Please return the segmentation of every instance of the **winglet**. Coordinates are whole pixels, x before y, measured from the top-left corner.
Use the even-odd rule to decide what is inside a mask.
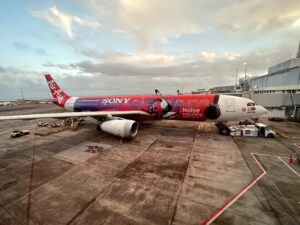
[[[53,79],[50,74],[46,74],[45,77],[47,82],[53,98],[55,98],[57,101],[57,105],[64,107],[65,103],[70,97],[63,91],[60,88],[57,84]]]

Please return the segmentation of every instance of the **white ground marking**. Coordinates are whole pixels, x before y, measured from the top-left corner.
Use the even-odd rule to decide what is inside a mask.
[[[285,156],[272,155],[259,153],[253,153],[253,154],[261,156],[275,157],[277,158],[279,157],[282,158],[290,158]],[[251,152],[251,154],[252,154],[252,153]]]
[[[299,148],[300,148],[300,144],[298,143],[294,143],[295,146]]]
[[[278,157],[278,159],[282,162],[294,173],[299,177],[300,177],[300,174],[298,173],[296,172],[298,171],[296,171],[291,167],[283,160],[282,161],[281,157]]]

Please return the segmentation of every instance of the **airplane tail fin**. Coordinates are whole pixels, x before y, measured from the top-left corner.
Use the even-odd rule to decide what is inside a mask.
[[[56,104],[64,108],[65,102],[71,97],[68,95],[62,90],[60,88],[57,84],[53,79],[50,74],[46,74],[45,77],[47,82],[53,98],[56,99]]]

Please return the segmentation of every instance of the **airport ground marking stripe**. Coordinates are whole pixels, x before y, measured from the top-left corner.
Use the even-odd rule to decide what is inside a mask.
[[[208,225],[210,224],[217,218],[227,209],[235,202],[245,193],[256,183],[265,175],[268,173],[265,170],[258,161],[254,155],[255,155],[255,153],[251,153],[252,156],[257,164],[261,170],[260,174],[249,183],[245,186],[236,194],[232,197],[223,205],[208,217],[201,225]]]
[[[265,156],[266,156],[272,157],[279,158],[277,157],[284,158],[288,159],[290,157],[276,155],[272,155],[260,153],[252,153],[250,154]]]
[[[255,156],[255,155],[259,155],[255,153],[251,153],[252,157],[253,157],[257,164],[260,168],[262,172],[262,173],[267,174],[267,173],[260,163],[259,162]]]
[[[283,160],[282,161],[281,157],[278,157],[278,159],[282,162],[293,172],[299,177],[300,177],[300,174],[291,167]]]

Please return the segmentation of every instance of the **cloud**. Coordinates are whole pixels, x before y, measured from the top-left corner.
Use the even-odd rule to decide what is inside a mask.
[[[112,32],[122,31],[118,33],[128,35],[136,40],[138,46],[142,49],[150,47],[155,43],[167,43],[170,38],[178,38],[185,35],[193,35],[203,32],[203,27],[189,15],[188,8],[184,0],[175,1],[171,0],[159,1],[161,0],[141,0],[137,1],[129,0],[123,0],[119,1],[115,0],[110,1],[86,0],[82,0],[81,3],[89,7],[91,11],[98,15],[98,19],[105,22],[105,26],[111,29]]]
[[[81,71],[85,73],[91,73],[109,76],[150,77],[170,78],[171,77],[196,77],[198,76],[205,77],[209,76],[214,77],[218,76],[216,72],[215,64],[216,65],[222,69],[222,67],[229,67],[232,61],[238,61],[239,56],[237,57],[234,53],[232,54],[228,53],[219,55],[215,53],[204,52],[199,55],[180,55],[178,56],[169,54],[163,57],[163,54],[151,55],[151,57],[137,55],[136,56],[128,55],[127,56],[122,53],[118,56],[113,57],[117,60],[107,60],[111,57],[107,55],[107,58],[103,55],[101,63],[96,63],[89,60],[83,61],[76,64]]]
[[[31,47],[28,45],[22,42],[15,42],[13,43],[15,48],[19,50],[31,50]]]
[[[238,53],[232,52],[226,52],[222,54],[218,54],[215,52],[201,52],[200,54],[192,53],[141,53],[142,52],[135,53],[107,52],[98,53],[92,50],[81,51],[94,60],[86,60],[76,64],[80,68],[85,72],[103,74],[115,76],[124,75],[133,76],[144,75],[148,76],[160,74],[163,75],[171,75],[178,76],[186,74],[191,74],[195,69],[202,65],[213,66],[218,63],[223,62],[237,61],[242,56]],[[99,61],[96,63],[93,61]]]
[[[77,16],[73,16],[66,14],[59,10],[58,10],[56,6],[52,6],[54,7],[50,7],[48,10],[42,11],[34,11],[30,13],[35,17],[40,18],[47,21],[48,22],[52,25],[55,26],[63,31],[67,33],[67,35],[71,38],[73,38],[74,34],[73,33],[73,23],[75,23],[82,26],[87,26],[92,28],[96,28],[100,26],[101,26],[101,24],[95,21],[86,20]]]
[[[49,96],[49,92],[46,88],[45,78],[41,75],[45,73],[38,72],[40,71],[22,69],[14,67],[0,67],[0,81],[1,79],[0,88],[0,100],[7,99],[18,99],[22,98],[21,89],[23,87],[25,98],[38,98],[40,97],[45,98]]]
[[[156,84],[165,86],[165,91],[169,91],[174,87],[179,88],[182,82],[185,87],[189,87],[190,91],[198,87],[209,87],[221,85],[229,85],[234,84],[235,76],[235,70],[238,69],[240,77],[244,76],[244,62],[248,62],[248,75],[262,75],[267,73],[268,67],[277,63],[279,59],[284,60],[282,57],[284,52],[288,51],[292,51],[296,49],[295,44],[288,44],[286,43],[275,48],[264,49],[260,51],[255,51],[245,54],[233,52],[215,53],[217,52],[183,53],[158,53],[149,55],[140,53],[133,54],[113,52],[97,54],[92,60],[86,60],[76,63],[77,69],[84,74],[89,74],[98,75],[99,79],[105,78],[117,81],[122,80],[122,85],[136,89],[135,85],[141,87],[138,93],[143,93],[144,90],[148,90],[148,86],[154,87]],[[154,85],[148,85],[148,82],[152,83]],[[121,86],[119,86],[121,94]]]
[[[77,68],[78,67],[74,64],[66,64],[68,65],[62,64],[54,64],[51,62],[48,61],[45,63],[41,65],[47,67],[57,68],[65,70],[73,70]]]
[[[120,0],[120,9],[118,17],[132,34],[137,37],[140,42],[141,47],[149,46],[153,40],[158,42],[167,43],[168,38],[178,38],[184,35],[197,34],[203,31],[203,27],[187,14],[185,14],[186,7],[184,7],[185,1],[181,0],[177,1],[169,0],[162,1],[158,0],[154,0],[150,1],[146,0],[135,1],[131,0]]]
[[[112,51],[100,52],[90,49],[80,49],[80,51],[83,55],[105,62],[118,63],[143,65],[148,67],[158,65],[170,65],[179,62],[175,59],[180,57],[178,54],[176,57],[172,54],[158,53],[144,53],[140,52],[134,53],[124,53]]]
[[[39,56],[41,56],[48,55],[47,51],[43,48],[35,48],[23,42],[14,42],[13,44],[16,49],[23,52],[25,51],[33,53]]]
[[[291,26],[293,22],[297,18],[299,18],[300,14],[299,1],[296,0],[280,1],[264,0],[266,1],[253,0],[255,1],[227,1],[227,7],[220,7],[216,12],[216,23],[219,24],[222,29],[233,32],[245,32],[249,31],[264,32],[273,31],[276,29],[281,30]]]
[[[35,50],[35,53],[38,55],[42,56],[43,55],[47,55],[47,53],[45,49],[43,48],[39,48]]]
[[[300,25],[300,18],[296,19],[293,23],[292,26],[297,27],[299,27]]]
[[[105,21],[104,25],[113,31],[118,30],[122,30],[127,35],[135,39],[137,44],[140,49],[144,49],[151,48],[157,44],[168,44],[170,40],[180,38],[184,36],[204,34],[211,31],[223,33],[224,31],[234,35],[239,34],[248,38],[251,33],[256,33],[264,35],[269,32],[276,32],[276,35],[281,32],[287,32],[288,30],[297,28],[298,20],[300,16],[299,0],[275,1],[270,0],[260,1],[261,0],[246,1],[226,0],[228,1],[210,0],[203,0],[199,1],[191,0],[166,0],[162,1],[158,0],[113,0],[109,1],[101,0],[81,0],[82,4],[88,6],[90,10],[98,16],[98,20]]]
[[[4,67],[0,66],[0,73],[4,73],[6,71]]]

